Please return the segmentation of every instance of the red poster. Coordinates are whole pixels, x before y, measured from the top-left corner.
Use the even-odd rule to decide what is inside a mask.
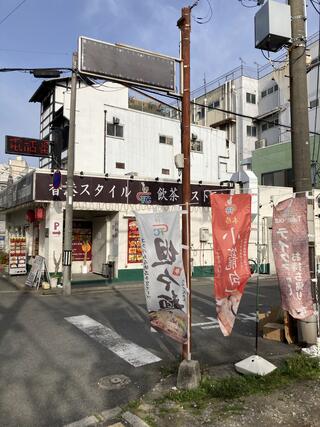
[[[128,263],[142,263],[143,259],[142,258],[142,252],[139,231],[136,220],[132,219],[128,219]]]
[[[220,194],[210,194],[212,213],[213,238],[214,250],[214,285],[216,302],[217,318],[223,335],[227,336],[231,334],[237,313],[239,304],[247,281],[251,275],[248,260],[248,247],[251,225],[251,195],[247,194],[234,195]]]
[[[272,245],[276,268],[279,282],[282,304],[282,308],[290,313],[291,316],[297,319],[303,319],[312,315],[314,311],[311,290],[311,280],[309,266],[308,233],[307,220],[307,201],[305,197],[291,198],[283,201],[274,206],[273,212]]]

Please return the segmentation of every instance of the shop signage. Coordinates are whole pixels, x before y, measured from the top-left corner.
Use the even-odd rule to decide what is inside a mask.
[[[175,205],[182,204],[182,187],[181,183],[169,182],[147,181],[93,177],[76,175],[74,178],[74,202],[138,204],[143,205]],[[35,199],[39,201],[66,201],[66,175],[62,176],[61,184],[59,188],[54,188],[52,177],[50,174],[36,173],[36,180]],[[210,206],[209,200],[210,194],[217,190],[221,190],[220,186],[193,184],[191,187],[191,202],[192,206]]]
[[[285,200],[277,204],[273,209],[272,238],[272,244],[273,252],[280,288],[282,308],[290,313],[293,318],[299,319],[303,319],[312,315],[314,311],[311,290],[311,281],[309,265],[307,213],[307,201],[305,197],[299,197]]]
[[[50,141],[46,140],[41,140],[30,138],[11,136],[6,135],[5,140],[5,153],[10,154],[38,157],[50,157],[49,149],[50,145]]]
[[[46,262],[44,257],[37,255],[34,259],[32,266],[32,267],[29,273],[25,284],[29,287],[35,287],[38,289],[41,283],[41,281],[43,277],[50,283],[50,276],[48,272]]]
[[[132,219],[128,219],[128,263],[141,263],[142,261],[142,255],[141,244],[138,226],[136,220]]]
[[[185,343],[187,339],[187,311],[188,307],[186,281],[182,257],[180,225],[180,212],[176,211],[174,212],[160,212],[156,213],[142,214],[135,212],[140,233],[141,246],[143,254],[144,284],[147,307],[151,324],[155,328],[163,332],[175,340],[181,343]]]
[[[215,292],[217,317],[220,328],[224,336],[230,335],[232,331],[241,298],[247,281],[251,275],[248,260],[248,246],[251,227],[251,194],[232,195],[220,194],[212,194],[211,199],[214,253],[214,286]]]
[[[53,221],[51,231],[51,235],[54,237],[58,237],[60,236],[62,231],[61,230],[61,222],[59,221]]]
[[[26,269],[26,238],[22,236],[10,236],[9,241],[9,275],[21,275],[26,274],[27,270]]]

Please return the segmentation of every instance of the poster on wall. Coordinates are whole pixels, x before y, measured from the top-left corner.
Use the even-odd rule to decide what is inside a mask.
[[[143,256],[144,278],[144,283],[147,308],[151,325],[156,329],[161,331],[178,342],[183,343],[187,343],[187,314],[188,306],[186,280],[182,257],[180,219],[180,212],[157,212],[159,213],[140,214],[136,213],[137,221],[140,233],[141,244]]]
[[[142,263],[143,259],[142,258],[142,254],[140,236],[137,221],[133,219],[128,219],[128,263],[132,264],[133,263]]]
[[[305,197],[299,197],[285,200],[277,204],[273,209],[272,240],[272,246],[276,269],[279,281],[282,306],[283,309],[289,312],[291,316],[297,319],[305,319],[313,314],[313,303],[311,291],[311,281],[309,265],[308,231],[307,220],[307,201]]]
[[[73,221],[73,228],[72,251],[72,261],[90,261],[92,258],[92,253],[91,249],[92,243],[92,226],[91,222],[87,221]]]
[[[210,195],[212,211],[212,218],[214,253],[214,282],[216,305],[217,317],[220,328],[224,336],[229,336],[232,331],[236,317],[240,301],[247,281],[251,275],[248,260],[248,248],[251,225],[251,195],[247,194],[230,195],[222,194],[214,194]]]
[[[9,275],[23,275],[27,273],[26,266],[26,238],[22,236],[10,236],[9,241]]]

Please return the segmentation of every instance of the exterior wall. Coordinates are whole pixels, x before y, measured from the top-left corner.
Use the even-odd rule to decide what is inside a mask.
[[[179,121],[129,109],[96,103],[90,108],[79,106],[79,112],[77,116],[77,128],[75,162],[75,170],[87,173],[117,175],[123,176],[127,173],[136,172],[138,176],[168,179],[178,179],[178,172],[174,163],[174,155],[181,152],[181,137]],[[218,182],[229,178],[234,170],[234,150],[226,147],[225,133],[214,129],[197,126],[193,126],[192,131],[203,143],[203,152],[191,152],[191,179],[196,180],[201,180],[209,182]],[[112,123],[113,117],[119,118],[124,130],[123,138],[109,136],[105,136],[105,127],[104,120]],[[173,136],[173,145],[159,144],[159,135]],[[116,163],[125,163],[125,169],[116,169]],[[162,175],[162,169],[169,169],[169,175]],[[221,167],[226,163],[225,170]]]
[[[252,157],[252,167],[259,180],[259,183],[261,183],[261,175],[265,173],[287,169],[292,169],[291,150],[291,143],[283,143],[281,144],[277,144],[264,148],[259,149],[254,151]],[[318,150],[319,142],[312,139],[310,142],[310,154],[312,157],[313,150],[315,145],[315,152],[319,151]]]

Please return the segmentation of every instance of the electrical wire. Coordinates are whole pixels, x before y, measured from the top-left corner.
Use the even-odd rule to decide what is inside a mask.
[[[23,0],[13,9],[0,21],[0,25],[4,22],[17,10],[28,0]]]
[[[195,17],[195,22],[202,25],[202,24],[206,24],[210,22],[213,16],[213,9],[210,0],[206,0],[208,4],[209,8],[209,10],[206,16],[204,17]]]
[[[249,1],[253,1],[257,3],[255,5],[251,5],[251,6],[245,4],[244,1],[245,0],[239,0],[242,6],[248,8],[254,8],[259,7],[259,5],[257,1],[258,0],[246,0]]]
[[[0,51],[4,52],[8,52],[25,53],[35,54],[50,55],[60,55],[71,56],[71,53],[61,52],[50,52],[40,51],[26,50],[14,49],[0,48]]]
[[[315,2],[314,0],[310,0],[311,4],[317,13],[320,14],[320,10],[316,7]],[[319,2],[316,3],[319,5]]]
[[[319,100],[319,79],[320,69],[320,65],[318,62],[317,70],[317,75],[316,94],[316,106],[314,122],[314,132],[316,131],[317,121],[318,108]],[[319,13],[318,22],[318,32],[319,36],[318,47],[318,60],[319,62],[320,56],[320,15]],[[315,142],[314,140],[312,156],[311,160],[314,161],[315,159]],[[318,149],[317,161],[316,164],[318,163],[319,151]],[[315,180],[316,178],[316,173],[315,175]]]

